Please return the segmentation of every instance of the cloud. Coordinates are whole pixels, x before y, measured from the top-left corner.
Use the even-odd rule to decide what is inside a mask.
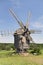
[[[38,28],[43,28],[43,16],[42,16],[38,18],[38,20],[33,23],[32,24],[33,27]]]
[[[33,26],[37,28],[43,28],[43,24],[40,22],[35,22]]]
[[[0,43],[14,43],[14,37],[12,36],[1,36],[0,34]]]
[[[43,34],[37,34],[33,35],[31,34],[32,37],[35,43],[43,43]]]
[[[43,16],[39,17],[36,21],[32,22],[31,21],[31,26],[36,29],[38,29],[42,31],[42,33],[38,34],[30,35],[32,36],[34,41],[36,42],[34,43],[43,43]]]
[[[14,7],[20,8],[21,7],[21,3],[20,0],[9,0]]]

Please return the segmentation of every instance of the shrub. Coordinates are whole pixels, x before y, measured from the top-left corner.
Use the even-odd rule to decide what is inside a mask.
[[[5,44],[7,43],[0,43],[0,50],[12,50],[10,49],[14,50],[15,49],[14,44],[9,43]]]
[[[6,51],[7,49],[7,51],[11,49],[11,47],[10,46],[6,46],[5,49]]]
[[[35,44],[31,44],[30,48],[31,50],[30,54],[31,53],[34,54],[35,52],[38,56],[41,52],[40,51],[40,47],[39,47]]]

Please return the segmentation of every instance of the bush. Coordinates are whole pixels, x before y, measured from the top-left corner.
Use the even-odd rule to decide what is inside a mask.
[[[5,50],[5,46],[4,43],[1,47],[2,50]]]
[[[11,47],[14,51],[15,49],[14,45],[11,45]]]
[[[5,49],[6,51],[7,49],[7,51],[11,49],[11,47],[10,46],[6,46]]]
[[[12,50],[10,49],[14,50],[15,48],[14,49],[14,44],[9,43],[5,44],[7,43],[0,43],[0,50]]]
[[[40,47],[39,47],[35,44],[31,44],[30,48],[31,50],[31,52],[30,53],[39,55],[41,52],[40,51]]]

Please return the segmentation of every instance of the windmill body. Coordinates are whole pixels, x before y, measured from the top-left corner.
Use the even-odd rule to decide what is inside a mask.
[[[26,52],[27,50],[28,48],[29,50],[29,44],[30,42],[31,41],[27,40],[26,36],[26,32],[24,35],[24,30],[21,28],[17,30],[16,31],[14,34],[14,45],[18,53],[19,52]]]

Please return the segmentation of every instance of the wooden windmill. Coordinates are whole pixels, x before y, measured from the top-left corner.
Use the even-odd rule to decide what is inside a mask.
[[[33,44],[34,42],[32,38],[30,35],[31,33],[35,33],[39,31],[35,31],[35,30],[29,30],[29,28],[28,28],[28,21],[26,22],[26,25],[24,25],[22,21],[19,21],[18,17],[15,14],[11,9],[9,9],[10,12],[14,18],[16,19],[17,22],[20,25],[20,28],[19,29],[15,31],[15,33],[14,33],[14,45],[16,50],[18,53],[27,52],[27,49],[29,49],[29,45],[31,40]],[[30,14],[29,14],[29,17],[30,17]],[[39,32],[40,32],[40,31]]]

